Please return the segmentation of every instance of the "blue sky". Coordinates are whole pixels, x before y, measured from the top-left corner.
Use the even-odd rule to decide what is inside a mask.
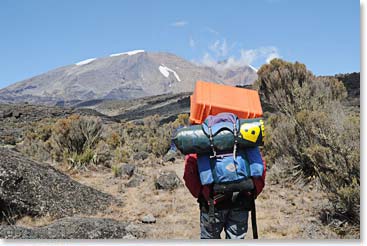
[[[257,68],[273,57],[278,57],[290,61],[299,61],[305,63],[311,71],[318,75],[327,75],[347,72],[360,71],[360,3],[356,0],[249,0],[206,1],[190,0],[181,1],[103,0],[0,0],[0,88],[60,66],[71,64],[88,58],[108,56],[109,54],[138,49],[149,51],[167,51],[194,62],[210,65],[215,61],[228,59],[230,65],[251,64]]]

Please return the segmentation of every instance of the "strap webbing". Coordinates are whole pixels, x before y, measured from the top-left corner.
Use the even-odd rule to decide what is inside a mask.
[[[209,129],[209,138],[211,149],[212,147],[213,156],[210,156],[210,158],[216,157],[216,151],[214,145],[212,132],[212,128],[210,126]]]
[[[215,222],[215,215],[214,198],[214,194],[213,189],[211,189],[209,197],[209,209],[208,213],[209,217],[209,222],[210,224],[214,224]]]

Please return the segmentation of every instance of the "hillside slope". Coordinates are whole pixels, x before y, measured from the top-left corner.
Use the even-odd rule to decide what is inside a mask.
[[[113,54],[107,57],[93,58],[58,68],[37,76],[19,82],[0,90],[0,102],[19,102],[26,101],[32,103],[67,105],[81,101],[97,99],[130,99],[169,93],[179,93],[192,91],[197,80],[214,81],[218,83],[233,85],[243,85],[250,84],[256,80],[257,76],[256,71],[250,66],[232,68],[221,71],[208,67],[199,66],[170,53],[156,52],[147,52],[139,50],[117,54]]]

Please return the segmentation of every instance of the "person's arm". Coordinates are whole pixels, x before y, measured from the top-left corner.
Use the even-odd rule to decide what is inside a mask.
[[[185,156],[185,163],[184,174],[183,178],[185,182],[186,187],[187,187],[192,195],[196,198],[198,198],[200,194],[201,187],[200,178],[198,173],[197,160],[197,155],[195,154],[189,154]]]

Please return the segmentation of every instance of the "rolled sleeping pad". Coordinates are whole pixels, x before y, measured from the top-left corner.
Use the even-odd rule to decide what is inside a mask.
[[[205,132],[202,125],[195,125],[179,129],[173,139],[175,146],[184,154],[190,154],[194,153],[201,154],[208,154],[213,153],[212,150],[209,137]],[[264,137],[264,123],[262,118],[257,118],[253,119],[240,119],[240,127],[237,132],[239,137],[237,139],[239,148],[259,146],[263,145]],[[223,129],[213,134],[213,142],[215,150],[219,153],[224,153],[233,150],[235,139],[233,132],[227,129]]]

